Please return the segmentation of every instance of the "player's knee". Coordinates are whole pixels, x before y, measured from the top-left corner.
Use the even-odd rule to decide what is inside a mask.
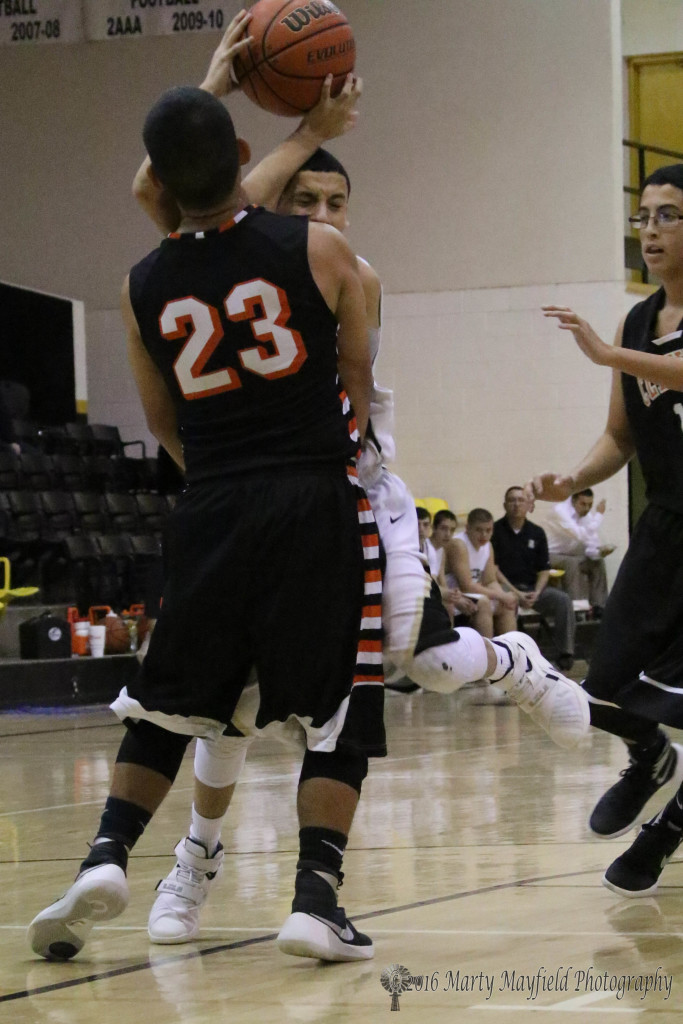
[[[196,747],[194,762],[194,772],[198,781],[211,788],[223,788],[236,783],[243,768],[248,750],[253,738],[244,736],[222,736],[208,739],[199,737]]]
[[[344,783],[354,789],[360,794],[363,781],[368,773],[368,758],[363,753],[338,750],[327,752],[312,751],[307,749],[303,761],[299,781],[299,785],[311,778],[325,778]]]
[[[127,729],[116,759],[117,763],[129,763],[154,770],[174,783],[188,745],[192,737],[168,731],[153,723],[143,720],[136,722],[129,719],[125,722]]]
[[[406,674],[416,683],[426,689],[444,693],[451,693],[468,683],[484,677],[487,669],[487,653],[484,639],[473,629],[465,627],[457,629],[452,642],[427,648],[414,657]]]

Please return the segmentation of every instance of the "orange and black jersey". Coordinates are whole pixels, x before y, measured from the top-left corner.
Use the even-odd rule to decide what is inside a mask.
[[[254,469],[289,465],[338,464],[356,455],[356,443],[351,439],[339,395],[336,345],[337,323],[313,279],[307,256],[308,219],[300,217],[282,217],[254,207],[241,211],[232,221],[212,231],[171,235],[130,271],[130,299],[145,347],[162,374],[175,404],[189,483]]]

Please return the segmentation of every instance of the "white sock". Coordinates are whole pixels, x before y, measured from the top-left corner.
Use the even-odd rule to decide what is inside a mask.
[[[213,856],[216,851],[220,840],[222,825],[225,815],[218,818],[206,818],[200,815],[193,804],[191,819],[190,837],[206,846],[209,856]]]

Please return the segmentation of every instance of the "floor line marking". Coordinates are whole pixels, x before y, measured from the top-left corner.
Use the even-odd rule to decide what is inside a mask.
[[[156,960],[152,963],[148,960],[121,968],[88,975],[84,977],[50,985],[6,994],[0,996],[0,1003],[11,1001],[134,973],[159,966],[165,962],[176,962],[207,956],[274,940],[277,936],[277,931],[270,934],[193,951],[174,957]],[[364,921],[407,911],[459,900],[465,898],[504,890],[529,886],[540,881],[576,877],[590,873],[586,870],[555,875],[537,876],[460,892],[383,909],[354,915],[354,921]]]

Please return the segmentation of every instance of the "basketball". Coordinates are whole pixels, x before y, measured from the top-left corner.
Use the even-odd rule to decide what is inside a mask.
[[[355,41],[348,21],[336,5],[328,0],[260,0],[250,9],[252,17],[247,27],[247,34],[253,38],[248,48],[234,58],[233,71],[242,91],[256,104],[272,113],[287,116],[300,116],[312,108],[319,100],[324,79],[329,73],[334,76],[331,93],[333,97],[341,91],[347,74],[353,70],[355,61]]]
[[[118,654],[130,652],[130,636],[128,628],[124,620],[117,615],[108,615],[100,620],[100,624],[104,624],[106,628],[105,639],[105,654]]]

